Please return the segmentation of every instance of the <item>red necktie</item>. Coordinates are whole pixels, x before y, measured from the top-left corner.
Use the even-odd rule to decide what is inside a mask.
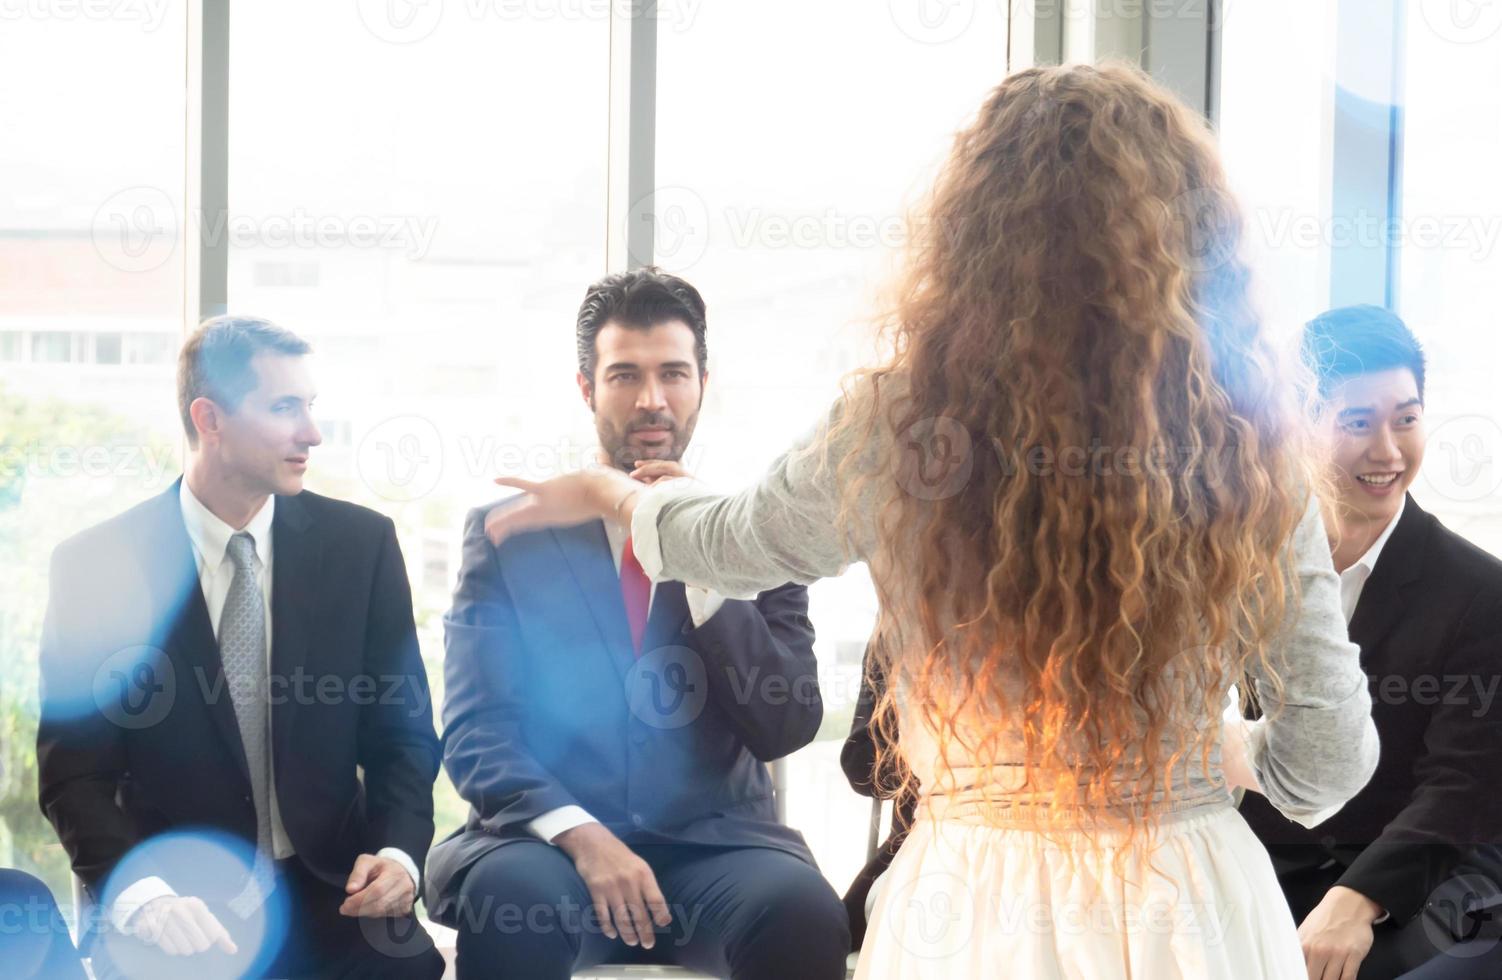
[[[620,576],[621,588],[635,655],[640,657],[648,615],[651,583],[634,553],[632,540],[629,536],[625,542],[622,556]]]

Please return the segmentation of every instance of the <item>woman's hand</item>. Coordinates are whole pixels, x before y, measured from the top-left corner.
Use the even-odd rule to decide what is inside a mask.
[[[491,510],[485,520],[485,533],[492,543],[498,546],[509,536],[536,529],[576,525],[596,518],[611,517],[618,503],[629,491],[642,489],[642,485],[618,470],[599,468],[570,473],[540,482],[535,482],[513,477],[497,477],[494,483],[525,491],[523,496],[506,502]]]
[[[648,485],[654,485],[665,480],[679,478],[693,478],[677,460],[648,460],[644,459],[636,463],[630,478]]]

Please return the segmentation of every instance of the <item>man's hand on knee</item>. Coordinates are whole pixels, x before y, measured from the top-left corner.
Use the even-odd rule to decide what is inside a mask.
[[[666,927],[673,921],[650,866],[600,823],[587,823],[560,834],[553,840],[571,859],[588,889],[605,935],[612,939],[619,937],[629,945],[650,949],[656,944],[653,926]]]
[[[1331,888],[1300,925],[1298,933],[1310,980],[1355,980],[1361,964],[1370,951],[1374,941],[1373,922],[1382,915],[1382,908],[1365,896],[1349,888],[1337,885]]]

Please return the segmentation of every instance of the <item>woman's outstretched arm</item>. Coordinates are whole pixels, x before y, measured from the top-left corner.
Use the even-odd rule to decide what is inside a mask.
[[[836,527],[840,500],[835,469],[850,452],[861,452],[866,468],[874,457],[855,432],[831,444],[825,436],[845,407],[840,398],[812,428],[776,460],[757,483],[736,494],[714,494],[692,479],[671,479],[648,486],[615,469],[595,469],[538,482],[502,477],[495,482],[525,491],[496,507],[486,519],[486,533],[496,544],[510,535],[543,527],[571,525],[606,517],[632,527],[633,552],[654,581],[679,581],[717,591],[728,598],[754,598],[758,593],[791,582],[803,584],[841,573],[850,562],[868,557]]]
[[[803,584],[840,574],[850,562],[864,557],[845,541],[837,526],[839,498],[835,469],[849,447],[832,444],[821,466],[825,433],[840,411],[839,402],[813,428],[784,452],[755,484],[736,494],[716,494],[690,479],[670,480],[644,488],[630,501],[632,538],[645,572],[655,580],[676,580],[714,589],[730,597],[747,598],[788,581]]]

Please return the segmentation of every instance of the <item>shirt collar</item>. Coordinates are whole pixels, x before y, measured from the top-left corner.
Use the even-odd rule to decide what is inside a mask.
[[[1378,537],[1364,554],[1352,565],[1362,567],[1368,576],[1372,573],[1379,558],[1380,554],[1402,516],[1406,505],[1406,496],[1400,500],[1400,505],[1394,516]]]
[[[195,495],[184,478],[180,485],[180,504],[185,525],[192,544],[207,568],[217,569],[224,561],[229,540],[237,531],[209,510]],[[275,496],[271,495],[243,529],[253,537],[256,553],[264,567],[270,567],[271,537],[270,531],[275,509]]]

